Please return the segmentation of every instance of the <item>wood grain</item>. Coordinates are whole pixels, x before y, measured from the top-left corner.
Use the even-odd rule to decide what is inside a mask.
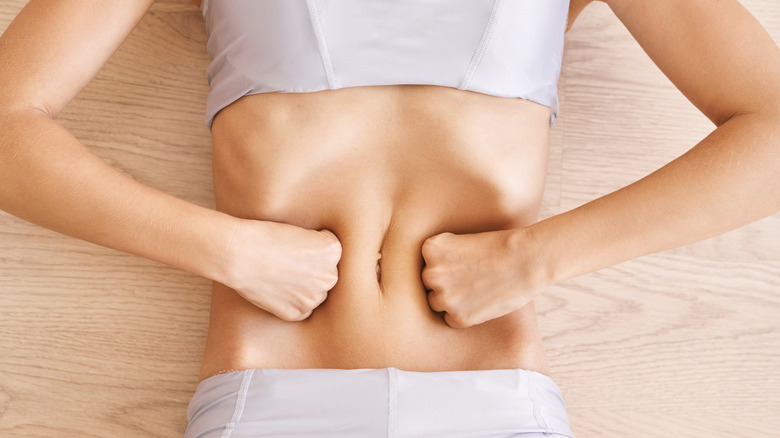
[[[780,235],[780,214],[711,240],[629,262],[552,287],[536,304],[555,379],[563,390],[573,428],[577,437],[770,437],[780,435]],[[207,327],[209,281],[165,266],[65,237],[0,212],[0,437],[180,437],[186,427],[185,408],[194,390]],[[560,82],[561,117],[555,126],[542,217],[558,214],[637,180],[687,150],[711,131],[712,126],[662,75],[605,5],[598,3],[588,7],[567,36],[564,68]],[[210,136],[202,121],[207,92],[205,34],[201,13],[187,0],[160,0],[90,85],[67,108],[59,120],[98,155],[141,182],[197,204],[214,207],[210,177]],[[744,4],[780,42],[780,4],[773,0],[743,0]],[[0,32],[27,2],[0,0]]]

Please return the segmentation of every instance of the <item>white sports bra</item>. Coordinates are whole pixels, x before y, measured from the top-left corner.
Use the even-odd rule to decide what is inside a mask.
[[[206,124],[211,127],[215,114],[244,95],[269,92],[309,92],[357,86],[407,84],[423,84],[445,86],[497,96],[527,99],[551,107],[551,125],[558,113],[557,83],[560,72],[569,0],[203,0],[201,7],[205,19],[209,51],[212,60],[206,71],[210,87],[205,117]]]

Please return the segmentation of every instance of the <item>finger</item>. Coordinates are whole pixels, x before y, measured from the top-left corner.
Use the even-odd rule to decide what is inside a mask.
[[[313,310],[311,310],[306,313],[302,315],[298,318],[294,320],[296,322],[300,322],[310,317],[313,312]]]
[[[322,295],[320,300],[318,300],[318,301],[314,307],[315,308],[319,307],[323,302],[325,302],[328,297],[329,293],[330,292],[323,294]]]
[[[338,273],[338,269],[336,268],[331,274],[328,279],[326,279],[325,283],[325,287],[323,289],[329,292],[335,287],[338,282],[339,278]]]
[[[434,236],[429,238],[424,241],[421,248],[421,253],[425,264],[428,264],[435,255],[435,243],[434,239],[438,236]]]
[[[431,267],[426,266],[421,273],[421,279],[425,288],[428,290],[435,290],[441,286],[438,282],[438,276],[435,270]]]
[[[318,232],[325,237],[330,241],[332,245],[331,249],[333,250],[332,254],[335,259],[331,262],[336,263],[340,261],[342,254],[342,248],[341,243],[336,235],[331,231],[327,229],[323,229]]]
[[[331,230],[327,229],[322,229],[318,231],[320,232],[320,233],[334,240],[338,241],[338,239],[336,235]]]
[[[450,327],[455,328],[467,328],[473,325],[466,321],[456,316],[449,313],[445,313],[444,317],[446,322]]]
[[[445,304],[441,298],[441,294],[437,291],[433,290],[428,293],[427,297],[429,306],[433,311],[438,312],[444,312],[446,309]]]
[[[431,258],[435,258],[444,251],[447,240],[451,237],[456,235],[450,232],[444,232],[427,238],[423,243],[421,250],[422,255],[424,260],[430,261]]]

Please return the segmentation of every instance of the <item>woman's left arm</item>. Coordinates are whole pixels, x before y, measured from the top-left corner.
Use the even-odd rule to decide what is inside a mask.
[[[422,279],[430,290],[429,303],[433,310],[447,312],[446,319],[452,327],[465,327],[498,317],[520,308],[550,285],[640,256],[685,245],[721,234],[780,211],[780,50],[770,36],[737,0],[605,0],[654,62],[684,95],[718,127],[711,134],[683,155],[638,182],[574,209],[522,229],[460,236],[447,234],[432,237],[422,246],[426,265]],[[483,259],[470,258],[472,252]]]

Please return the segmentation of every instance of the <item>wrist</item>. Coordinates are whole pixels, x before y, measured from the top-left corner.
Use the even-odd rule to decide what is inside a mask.
[[[558,266],[556,254],[549,242],[545,241],[544,235],[533,225],[513,230],[510,239],[514,254],[520,254],[521,271],[529,284],[536,290],[544,290],[562,280],[558,276]]]
[[[234,284],[234,274],[236,262],[236,242],[240,231],[242,219],[237,218],[221,212],[214,212],[215,216],[206,222],[208,229],[203,233],[207,236],[206,240],[208,247],[204,255],[199,261],[199,270],[197,274],[209,279],[229,286]]]

